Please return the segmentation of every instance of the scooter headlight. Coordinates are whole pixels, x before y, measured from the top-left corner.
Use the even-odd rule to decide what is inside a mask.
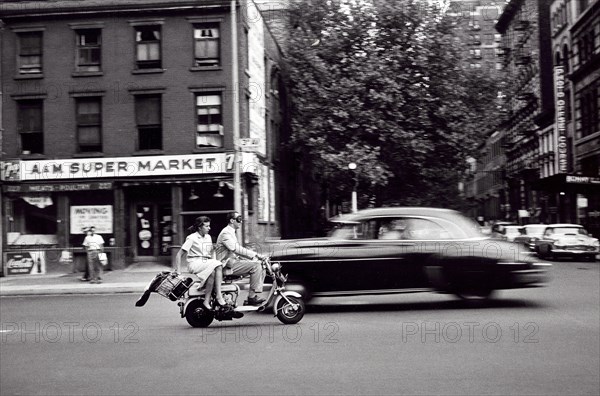
[[[276,262],[277,263],[272,263],[271,266],[272,271],[279,271],[281,268],[281,264]]]

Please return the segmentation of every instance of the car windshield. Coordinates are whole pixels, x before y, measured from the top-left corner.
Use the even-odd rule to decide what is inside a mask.
[[[353,222],[351,223],[334,223],[334,227],[329,233],[329,237],[333,239],[363,239],[363,234],[361,224]]]
[[[401,216],[403,220],[395,217],[366,219],[362,221],[335,222],[334,227],[329,233],[330,239],[347,240],[363,240],[380,239],[384,240],[419,239],[428,240],[484,237],[477,223],[465,217],[459,216],[453,216],[449,219],[439,218],[435,221],[428,219],[409,216],[405,217]]]
[[[558,228],[553,228],[553,233],[556,234],[571,234],[588,235],[585,229],[584,228],[576,227],[556,227]]]
[[[525,234],[528,235],[541,235],[544,231],[546,227],[546,225],[528,225],[524,227]]]

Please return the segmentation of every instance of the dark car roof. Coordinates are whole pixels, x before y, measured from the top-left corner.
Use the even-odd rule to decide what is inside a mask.
[[[442,219],[460,229],[462,233],[466,233],[467,237],[482,237],[481,231],[476,223],[459,212],[451,209],[428,207],[386,207],[382,208],[374,208],[361,210],[355,213],[341,215],[329,221],[336,223],[346,223],[359,222],[373,218],[393,216],[411,216],[428,217]]]
[[[403,215],[412,215],[427,216],[440,217],[448,219],[452,218],[458,215],[460,216],[460,213],[454,210],[441,208],[425,207],[386,207],[384,208],[374,208],[361,210],[355,213],[344,214],[330,220],[334,222],[347,222],[360,221],[366,218],[377,217]]]

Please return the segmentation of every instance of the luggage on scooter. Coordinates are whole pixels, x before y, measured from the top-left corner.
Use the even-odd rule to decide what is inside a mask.
[[[185,278],[175,273],[171,273],[157,286],[156,292],[160,295],[174,301],[178,300],[190,287],[194,281],[191,277]]]

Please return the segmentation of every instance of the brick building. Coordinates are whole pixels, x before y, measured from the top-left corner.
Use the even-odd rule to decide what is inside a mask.
[[[288,134],[286,74],[281,50],[252,1],[65,0],[48,2],[11,1],[0,3],[0,13],[4,27],[1,34],[2,126],[2,184],[4,253],[41,244],[62,250],[81,246],[84,227],[92,224],[111,246],[112,266],[122,266],[133,261],[159,261],[168,263],[185,236],[187,228],[199,214],[211,216],[213,239],[225,224],[225,214],[234,209],[244,214],[243,239],[249,243],[280,234],[280,181],[282,174],[278,145]],[[52,267],[58,256],[46,254],[44,265]]]
[[[507,87],[502,94],[506,112],[501,129],[482,146],[477,166],[486,177],[497,179],[496,164],[501,170],[501,183],[475,183],[466,189],[477,201],[476,213],[485,215],[486,220],[510,219],[522,223],[534,223],[569,222],[583,224],[593,234],[600,235],[600,170],[599,166],[600,128],[600,95],[599,82],[600,21],[598,1],[546,0],[510,0],[506,5],[496,25],[497,31],[503,35],[500,51],[504,59],[503,74]],[[497,142],[500,137],[501,150],[490,150]]]

